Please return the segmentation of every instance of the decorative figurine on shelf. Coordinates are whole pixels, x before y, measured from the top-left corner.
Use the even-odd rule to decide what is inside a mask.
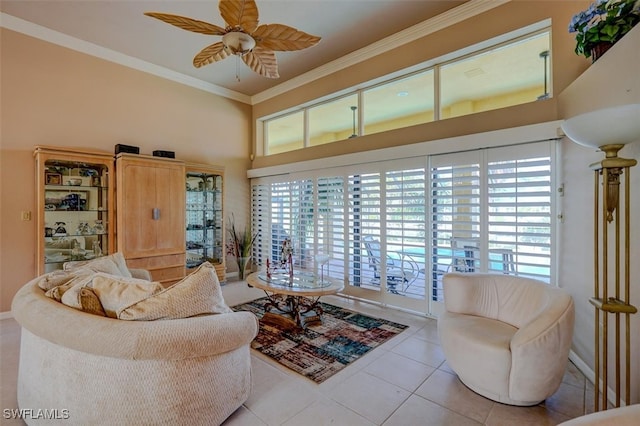
[[[287,238],[283,240],[281,249],[280,254],[279,261],[274,264],[267,258],[267,277],[271,279],[271,274],[279,270],[282,270],[289,274],[290,278],[293,278],[293,256],[294,250],[290,239]]]
[[[89,222],[81,222],[80,221],[76,230],[76,235],[90,235],[91,233],[91,228],[88,223]]]
[[[55,231],[54,236],[65,236],[67,235],[66,224],[65,222],[55,222]]]
[[[76,239],[72,239],[71,244],[72,242],[71,248],[72,246],[71,253],[71,260],[83,260],[85,251],[81,248],[80,242]]]
[[[99,241],[94,241],[92,245],[93,253],[95,257],[99,257],[103,255],[103,253]]]
[[[95,220],[95,225],[93,229],[93,231],[94,233],[99,235],[101,234],[105,234],[105,230],[103,220]]]

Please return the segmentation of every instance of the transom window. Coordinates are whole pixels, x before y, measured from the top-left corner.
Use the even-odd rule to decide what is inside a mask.
[[[420,70],[407,73],[321,102],[311,103],[263,120],[264,148],[265,156],[343,140],[384,131],[546,99],[551,96],[550,65],[550,32],[547,28],[452,60],[444,61]]]

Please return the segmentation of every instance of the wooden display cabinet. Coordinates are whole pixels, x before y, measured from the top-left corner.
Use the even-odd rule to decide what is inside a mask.
[[[186,169],[186,261],[187,273],[207,260],[214,265],[220,282],[225,282],[225,265],[223,205],[223,188],[224,170],[220,167],[196,164],[187,164]]]
[[[112,253],[114,249],[114,207],[113,202],[114,172],[113,154],[97,151],[79,151],[68,148],[37,146],[34,152],[36,167],[37,211],[37,271],[38,275],[62,268],[64,262],[76,260],[86,260]]]

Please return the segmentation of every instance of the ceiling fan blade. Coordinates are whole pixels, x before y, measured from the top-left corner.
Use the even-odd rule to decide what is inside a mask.
[[[194,57],[193,61],[193,65],[197,68],[207,65],[214,62],[222,60],[229,56],[229,53],[225,50],[222,42],[218,42],[204,48]]]
[[[259,15],[257,6],[254,0],[220,0],[219,5],[219,10],[222,17],[227,25],[234,28],[239,27],[248,34],[251,34],[258,26]]]
[[[265,77],[274,79],[279,78],[277,63],[277,60],[275,54],[272,50],[267,50],[263,48],[257,47],[250,52],[242,56],[243,61],[255,72]]]
[[[318,43],[321,39],[320,37],[311,35],[292,27],[281,24],[269,24],[267,25],[260,25],[252,35],[255,40],[257,45],[268,49],[279,51],[289,51],[305,49]]]
[[[210,35],[224,35],[225,31],[223,28],[206,22],[171,14],[152,12],[146,12],[145,15],[158,19],[164,22],[186,30],[198,33]]]

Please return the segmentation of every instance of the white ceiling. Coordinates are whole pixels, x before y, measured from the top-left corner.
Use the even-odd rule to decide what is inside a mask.
[[[209,36],[186,31],[143,15],[144,12],[152,11],[182,15],[224,27],[224,23],[219,14],[217,1],[135,0],[106,1],[102,0],[1,0],[0,7],[4,18],[17,18],[102,47],[192,78],[248,96],[252,96],[344,56],[462,4],[465,0],[257,0],[261,24],[279,23],[291,26],[323,39],[315,46],[301,51],[276,53],[281,78],[275,80],[262,77],[249,70],[242,61],[233,57],[196,69],[192,64],[193,57],[203,48],[219,40],[219,36]]]

